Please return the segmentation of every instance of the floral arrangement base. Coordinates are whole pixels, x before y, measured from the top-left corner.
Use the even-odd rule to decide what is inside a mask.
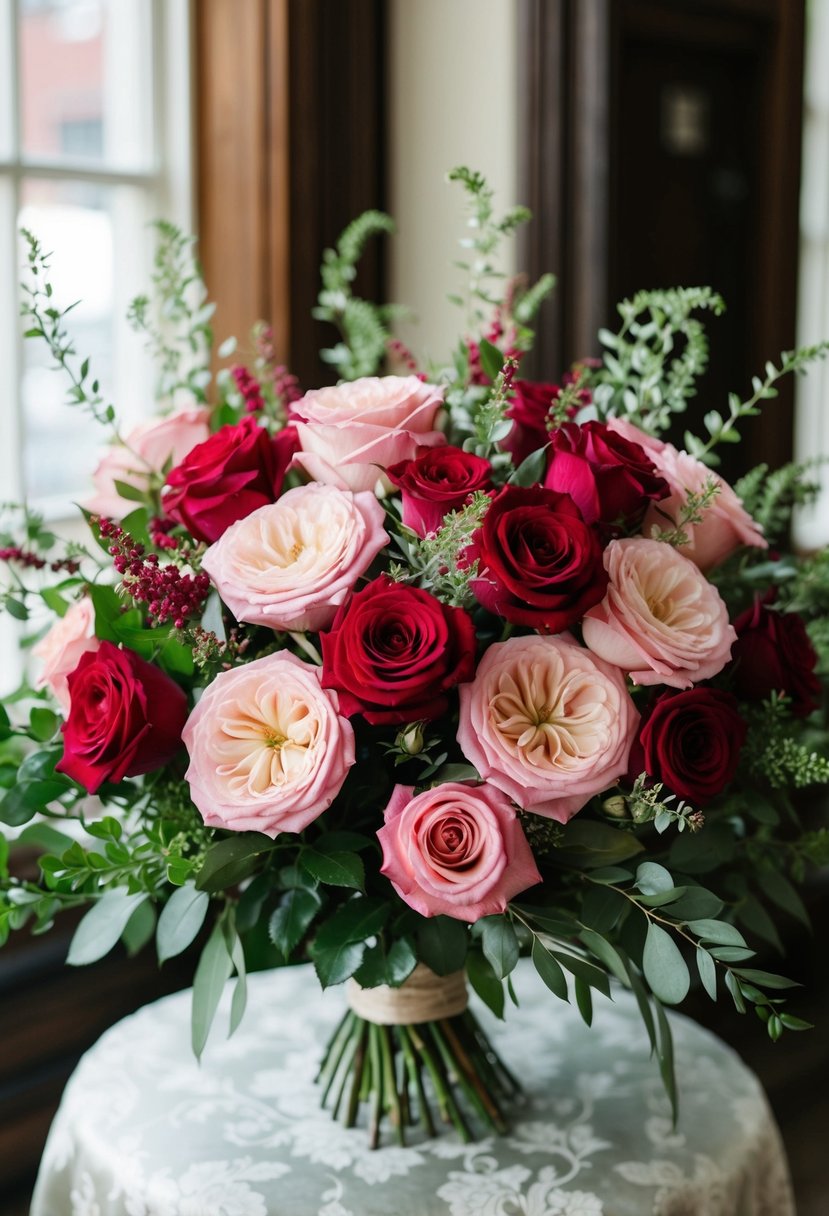
[[[405,1143],[406,1129],[420,1126],[429,1137],[434,1137],[440,1124],[453,1126],[464,1144],[474,1140],[478,1131],[504,1133],[509,1129],[504,1106],[521,1093],[521,1086],[497,1054],[475,1015],[467,1008],[448,1016],[402,1022],[388,1020],[397,993],[406,990],[384,989],[364,990],[354,987],[364,1001],[354,999],[327,1044],[316,1080],[321,1088],[321,1105],[348,1127],[357,1126],[362,1107],[368,1110],[368,1131],[370,1147],[378,1148],[385,1119],[401,1145]],[[375,1020],[362,1014],[376,1004],[375,992],[381,1002],[391,994],[392,1006],[385,1005]],[[466,988],[461,977],[464,1006]]]

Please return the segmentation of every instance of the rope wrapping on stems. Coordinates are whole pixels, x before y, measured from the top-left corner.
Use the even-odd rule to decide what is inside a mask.
[[[348,982],[347,997],[349,1006],[361,1019],[378,1025],[391,1026],[417,1025],[457,1016],[466,1010],[468,1002],[465,971],[461,970],[446,976],[438,976],[421,962],[400,988],[392,988],[384,985],[373,988],[363,988],[353,979]]]

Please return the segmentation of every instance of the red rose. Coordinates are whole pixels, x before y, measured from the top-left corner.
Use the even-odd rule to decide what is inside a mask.
[[[514,463],[517,467],[533,452],[545,446],[550,440],[547,424],[549,413],[554,401],[558,399],[562,390],[562,385],[515,379],[512,386],[513,396],[506,416],[513,420],[513,427],[500,446],[512,454]],[[588,404],[591,399],[589,391],[581,389],[579,396],[581,404]],[[564,386],[574,383],[575,377],[571,372],[562,377]],[[572,407],[569,413],[572,418],[577,411],[577,407]]]
[[[478,573],[471,585],[476,598],[485,608],[511,622],[554,634],[565,630],[602,599],[608,584],[597,531],[585,522],[577,506],[569,496],[539,487],[505,486],[494,499],[465,556],[468,561],[479,559]]]
[[[473,492],[490,488],[491,467],[488,461],[456,447],[450,445],[426,449],[411,460],[401,462],[386,470],[391,482],[402,490],[402,522],[422,537],[437,530],[447,514],[462,507]]]
[[[329,632],[321,634],[323,662],[322,686],[338,690],[340,711],[349,716],[359,712],[371,724],[392,724],[435,719],[448,708],[447,690],[460,682],[473,678],[476,637],[472,620],[464,610],[444,605],[428,592],[399,584],[384,574],[356,593],[338,612]]]
[[[211,543],[219,538],[231,524],[277,499],[289,464],[298,446],[296,430],[287,426],[273,437],[250,415],[237,424],[225,426],[192,449],[182,462],[173,468],[167,478],[163,504],[166,515],[184,526],[195,539]]]
[[[738,637],[732,649],[734,686],[738,696],[750,701],[766,700],[772,692],[784,693],[791,698],[792,712],[798,716],[806,716],[820,704],[821,684],[815,673],[818,657],[799,614],[779,612],[758,599],[751,608],[738,617],[734,624]]]
[[[586,522],[630,527],[640,522],[649,502],[665,498],[670,492],[668,484],[641,446],[625,438],[602,422],[589,421],[581,425],[568,421],[550,433],[551,453],[544,485],[549,489],[569,494],[579,508]]]
[[[186,697],[181,688],[163,672],[128,649],[122,649],[108,641],[102,641],[97,651],[85,653],[68,679],[70,710],[63,727],[64,755],[56,767],[93,794],[106,781],[117,782],[161,767],[171,759],[181,745],[181,735],[188,713]]]
[[[678,693],[666,692],[657,697],[645,712],[638,740],[630,753],[629,774],[632,779],[643,771],[664,784],[679,798],[702,807],[723,790],[734,776],[747,728],[738,711],[736,698],[730,693],[706,687],[696,687]]]

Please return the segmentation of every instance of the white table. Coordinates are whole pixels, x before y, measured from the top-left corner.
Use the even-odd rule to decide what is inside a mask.
[[[233,1039],[223,1040],[228,1000],[200,1067],[189,1048],[189,991],[165,998],[118,1023],[85,1055],[67,1087],[44,1154],[30,1216],[646,1216],[795,1216],[781,1141],[760,1085],[730,1049],[683,1017],[673,1016],[681,1096],[680,1123],[675,1132],[642,1024],[627,993],[619,991],[613,1004],[598,998],[592,1031],[585,1028],[574,1008],[556,1001],[523,963],[515,981],[522,1007],[509,1009],[503,1026],[482,1015],[504,1058],[526,1087],[525,1101],[514,1110],[511,1133],[465,1146],[449,1131],[430,1142],[414,1131],[407,1146],[369,1150],[364,1129],[345,1130],[319,1109],[319,1093],[312,1080],[325,1037],[342,1011],[342,989],[322,994],[309,967],[293,968],[251,976],[248,1014]]]

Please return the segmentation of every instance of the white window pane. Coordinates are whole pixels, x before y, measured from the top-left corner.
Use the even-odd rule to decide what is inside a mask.
[[[151,378],[141,341],[129,332],[124,319],[129,299],[145,286],[148,260],[146,200],[142,192],[129,187],[104,187],[82,183],[39,179],[23,181],[20,225],[32,230],[52,254],[50,275],[57,309],[79,301],[65,322],[76,350],[75,369],[87,356],[106,402],[112,402],[122,425],[146,412]],[[24,343],[21,385],[23,416],[23,478],[27,496],[48,510],[49,499],[65,508],[69,500],[88,493],[99,450],[110,436],[84,409],[67,404],[68,379],[54,369],[44,341],[28,340]]]
[[[10,160],[14,155],[15,148],[14,125],[14,83],[13,60],[13,0],[0,0],[0,160]]]
[[[152,5],[146,0],[18,0],[21,131],[23,156],[37,160],[82,162],[114,168],[139,169],[150,167],[153,159],[151,24]]]

